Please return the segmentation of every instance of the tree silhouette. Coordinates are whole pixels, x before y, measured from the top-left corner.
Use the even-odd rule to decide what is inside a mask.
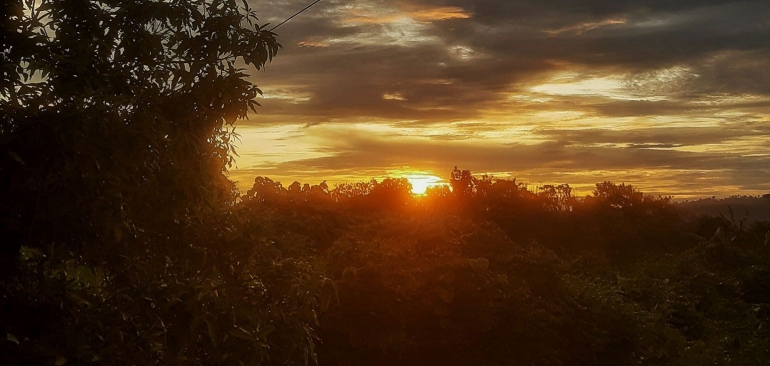
[[[275,34],[256,24],[257,18],[246,2],[231,0],[203,0],[156,2],[129,0],[59,0],[11,1],[9,18],[4,19],[1,51],[4,61],[0,73],[0,169],[3,173],[0,196],[4,203],[0,217],[5,236],[18,238],[15,243],[5,242],[14,253],[23,237],[26,245],[60,244],[75,248],[90,242],[113,245],[138,232],[160,229],[169,222],[187,222],[194,211],[233,201],[232,184],[221,174],[233,162],[232,125],[259,104],[253,99],[262,92],[248,78],[245,67],[262,68],[280,49]]]
[[[277,364],[307,363],[313,356],[314,286],[306,284],[319,280],[308,263],[280,256],[271,234],[252,224],[246,208],[235,207],[236,195],[233,184],[222,174],[232,162],[233,124],[256,108],[260,90],[248,79],[247,68],[261,69],[280,50],[274,33],[255,23],[258,19],[245,1],[225,0],[15,0],[3,2],[0,77],[0,243],[0,268],[0,339],[14,342],[0,342],[0,364],[109,364],[120,365],[187,364],[265,364],[268,359]]]
[[[452,189],[453,194],[457,197],[462,198],[468,197],[474,194],[477,182],[477,179],[472,176],[470,170],[460,170],[456,165],[451,173],[450,182]]]

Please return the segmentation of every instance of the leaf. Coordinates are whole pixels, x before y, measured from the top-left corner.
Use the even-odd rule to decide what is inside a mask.
[[[9,153],[14,160],[24,166],[26,166],[26,165],[23,159],[16,153],[12,151],[9,151]]]
[[[477,271],[481,271],[486,270],[489,266],[489,260],[485,258],[481,257],[474,260],[469,260],[470,263],[473,270]]]
[[[274,325],[270,324],[262,328],[257,335],[257,338],[261,340],[265,340],[269,334],[270,334],[277,329]]]
[[[250,332],[240,327],[230,329],[229,334],[232,336],[236,338],[244,340],[253,341],[253,337]]]
[[[11,342],[15,343],[18,345],[20,343],[18,339],[14,334],[8,333],[6,337],[7,340]]]
[[[67,363],[67,359],[63,356],[57,356],[56,360],[54,364],[56,366],[61,366]]]
[[[331,303],[334,296],[337,295],[337,289],[331,281],[329,281],[324,283],[321,289],[320,298],[320,304],[322,313],[327,311]]]
[[[342,277],[342,282],[345,283],[350,283],[354,281],[357,274],[357,270],[355,268],[351,267],[347,267],[343,270]]]
[[[215,323],[209,319],[206,319],[205,322],[207,326],[208,334],[215,348],[219,347],[218,346],[219,340],[218,330]]]

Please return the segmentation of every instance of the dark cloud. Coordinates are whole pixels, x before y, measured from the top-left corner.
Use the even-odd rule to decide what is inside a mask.
[[[455,164],[482,171],[523,172],[542,179],[548,176],[582,177],[579,172],[620,172],[652,183],[653,178],[632,172],[636,169],[656,170],[656,178],[670,188],[680,181],[681,187],[706,192],[705,186],[766,190],[768,157],[761,154],[763,136],[770,135],[770,8],[768,0],[740,1],[692,0],[675,1],[653,0],[525,0],[327,0],[277,30],[285,48],[269,67],[253,76],[265,92],[260,115],[245,123],[253,125],[301,124],[307,127],[304,135],[287,137],[287,143],[309,136],[326,155],[295,159],[248,171],[301,176],[361,176],[399,166],[410,166],[441,171]],[[380,132],[335,134],[333,138],[318,135],[318,124],[353,125],[362,123],[393,126],[406,131],[389,137]],[[251,1],[264,20],[276,24],[307,4],[298,0],[266,2]],[[511,130],[529,131],[530,142],[507,142],[500,138]]]
[[[733,2],[700,1],[678,2],[635,1],[547,2],[505,1],[458,1],[422,2],[423,6],[454,6],[474,14],[470,18],[444,20],[422,25],[419,35],[434,37],[430,42],[415,41],[416,36],[402,29],[398,40],[400,24],[350,23],[351,13],[359,5],[396,11],[413,2],[352,1],[323,3],[279,29],[286,48],[267,73],[258,75],[264,85],[289,84],[310,96],[309,103],[273,106],[277,114],[287,109],[293,113],[340,117],[355,115],[401,119],[446,119],[452,114],[461,119],[477,115],[473,107],[500,99],[499,91],[522,89],[529,82],[566,68],[564,62],[635,77],[665,67],[678,66],[687,68],[692,78],[669,82],[680,83],[681,88],[673,91],[681,96],[748,93],[770,95],[770,42],[770,4],[765,1]],[[618,109],[629,107],[625,114],[645,113],[641,104],[604,104],[597,106],[611,115],[619,115]],[[281,1],[271,13],[290,13],[302,3]],[[676,112],[688,108],[674,105],[685,101],[668,102],[669,110],[655,108],[656,113]],[[390,43],[377,42],[376,36],[387,32],[396,33]],[[384,94],[398,92],[405,98],[398,103],[383,98]],[[467,47],[467,60],[458,55],[457,47]]]

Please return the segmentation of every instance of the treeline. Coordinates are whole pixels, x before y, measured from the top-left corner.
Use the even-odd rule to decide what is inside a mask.
[[[257,177],[251,189],[233,202],[175,225],[115,230],[110,250],[92,250],[93,242],[76,247],[24,244],[1,283],[3,301],[1,359],[4,364],[184,364],[455,365],[582,364],[619,365],[763,364],[769,362],[770,278],[770,222],[747,223],[730,215],[692,218],[681,215],[667,197],[648,196],[625,184],[598,183],[590,196],[576,198],[568,185],[545,186],[532,191],[514,180],[475,175],[457,168],[450,174],[450,186],[431,189],[423,196],[414,196],[405,178],[335,186],[292,184],[287,187],[266,177]]]
[[[769,334],[766,328],[770,313],[770,258],[766,249],[770,226],[767,222],[746,223],[732,216],[691,218],[680,213],[667,197],[648,196],[625,184],[599,183],[589,197],[574,197],[568,185],[545,186],[532,191],[514,180],[472,176],[471,172],[455,169],[450,176],[450,186],[428,190],[425,196],[413,196],[404,178],[336,186],[292,184],[288,187],[260,176],[242,198],[242,203],[283,250],[297,257],[309,258],[333,285],[320,299],[318,350],[321,364],[415,365],[616,364],[760,364],[770,360],[766,345]]]
[[[721,198],[711,198],[685,201],[677,203],[678,207],[695,215],[717,216],[724,215],[725,217],[729,216],[730,211],[740,219],[744,219],[748,222],[757,221],[770,221],[770,193],[762,196],[733,196]]]
[[[682,237],[684,223],[668,197],[644,195],[631,185],[607,182],[597,183],[592,195],[577,198],[568,184],[542,186],[530,191],[526,185],[513,179],[499,179],[485,175],[477,177],[467,170],[460,170],[455,167],[450,176],[450,184],[428,188],[424,196],[411,195],[411,186],[407,179],[387,178],[381,182],[373,181],[338,185],[331,189],[325,182],[314,186],[295,182],[287,187],[266,177],[257,177],[253,186],[241,197],[244,205],[301,210],[307,207],[328,211],[329,215],[351,212],[394,210],[429,215],[452,212],[473,219],[493,221],[510,239],[520,241],[538,241],[549,248],[559,251],[599,250],[614,256],[635,255],[638,250],[647,251],[678,247],[692,238]]]
[[[614,183],[607,181],[597,183],[592,193],[583,197],[575,196],[569,184],[530,186],[512,179],[501,179],[486,175],[475,176],[468,170],[461,170],[455,167],[449,175],[449,184],[428,187],[424,195],[412,195],[410,182],[404,178],[389,178],[379,181],[338,184],[331,188],[325,181],[318,185],[303,184],[295,181],[287,187],[266,177],[257,177],[254,184],[241,198],[243,205],[277,208],[309,208],[326,210],[330,215],[334,212],[358,212],[390,210],[420,212],[427,214],[451,212],[496,223],[512,240],[525,241],[535,240],[554,250],[566,252],[592,251],[613,256],[636,256],[638,250],[647,253],[681,249],[701,240],[713,239],[714,235],[735,237],[746,236],[763,243],[765,231],[762,216],[749,221],[750,214],[728,204],[704,213],[695,209],[688,203],[674,203],[670,197],[644,194],[632,185]]]

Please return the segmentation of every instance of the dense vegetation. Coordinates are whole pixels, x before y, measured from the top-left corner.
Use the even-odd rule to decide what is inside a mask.
[[[21,0],[3,3],[0,81],[0,364],[5,365],[191,365],[319,364],[324,365],[463,365],[576,364],[631,365],[767,364],[770,308],[769,223],[749,222],[729,215],[687,218],[666,198],[646,196],[628,185],[603,182],[589,197],[575,197],[568,185],[545,186],[531,192],[514,180],[500,180],[456,169],[448,176],[452,186],[433,188],[423,197],[411,195],[408,181],[400,179],[337,186],[292,184],[286,187],[263,176],[242,196],[223,175],[232,159],[232,123],[246,115],[259,91],[238,64],[261,69],[280,49],[274,34],[258,24],[247,4],[229,0],[141,1],[117,0]]]
[[[696,216],[701,215],[718,217],[720,214],[725,215],[732,211],[742,219],[744,218],[748,221],[770,221],[770,194],[766,194],[761,196],[733,196],[721,198],[714,197],[683,201],[677,203],[683,210]]]
[[[746,223],[733,217],[700,217],[687,221],[668,198],[643,195],[630,185],[601,182],[590,197],[573,197],[569,185],[539,187],[534,193],[514,180],[500,180],[455,169],[451,175],[451,186],[432,189],[423,197],[410,197],[408,181],[396,179],[334,187],[293,184],[288,187],[259,176],[240,204],[257,217],[261,227],[288,255],[306,259],[334,284],[334,296],[321,294],[318,332],[320,364],[407,364],[411,365],[526,364],[666,364],[670,365],[723,364],[755,365],[770,362],[767,325],[770,314],[770,256],[767,249],[769,224],[765,222]]]

